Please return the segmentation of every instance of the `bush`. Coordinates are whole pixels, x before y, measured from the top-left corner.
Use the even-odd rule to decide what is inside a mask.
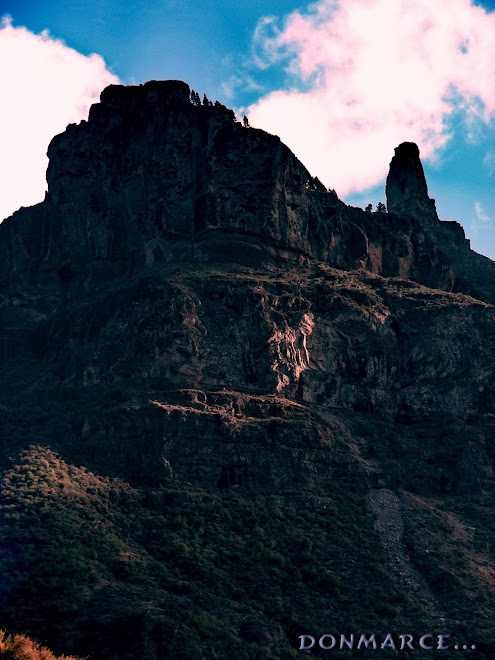
[[[41,646],[36,642],[24,635],[9,635],[4,631],[0,631],[0,659],[9,660],[79,660],[73,656],[56,656],[49,650]]]

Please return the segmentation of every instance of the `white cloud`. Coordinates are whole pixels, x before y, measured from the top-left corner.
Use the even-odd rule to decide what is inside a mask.
[[[220,85],[220,89],[223,96],[230,100],[234,97],[236,89],[242,85],[242,79],[232,74],[229,78]]]
[[[491,177],[495,171],[495,151],[493,150],[489,150],[485,155],[483,159],[483,163],[488,170]]]
[[[485,212],[480,202],[475,202],[474,205],[475,216],[471,220],[471,231],[474,237],[478,237],[481,228],[482,229],[487,225],[491,223],[491,219]]]
[[[46,30],[37,35],[22,27],[13,27],[11,17],[3,17],[0,29],[0,88],[2,92],[2,102],[0,106],[0,144],[1,148],[0,171],[0,221],[11,214],[21,206],[29,206],[42,200],[46,189],[45,174],[48,161],[46,153],[49,142],[54,135],[63,131],[68,123],[75,123],[87,117],[90,105],[98,100],[100,91],[108,85],[119,82],[118,78],[108,71],[102,58],[95,54],[85,56],[68,47],[61,41],[52,38]]]
[[[475,208],[476,218],[481,222],[486,223],[490,222],[490,218],[489,217],[484,211],[480,202],[475,202],[474,206]]]
[[[269,29],[275,30],[274,34],[277,35],[276,24],[277,18],[273,16],[264,16],[258,22],[253,37],[253,58],[257,67],[261,69],[266,69],[272,64],[281,60],[280,46],[275,38],[269,36]]]
[[[250,123],[280,136],[311,171],[341,195],[365,189],[383,181],[394,147],[404,141],[417,141],[423,158],[432,158],[449,140],[455,127],[449,126],[449,117],[462,113],[467,139],[478,140],[479,128],[493,120],[495,109],[495,12],[490,13],[466,0],[319,0],[304,12],[294,11],[282,23],[272,17],[260,19],[254,37],[254,61],[261,69],[284,61],[293,82],[293,89],[273,91],[248,109]]]
[[[224,97],[228,99],[232,99],[238,91],[240,89],[251,91],[262,91],[262,86],[256,83],[250,76],[246,75],[242,78],[233,74],[225,81],[221,83],[220,90]]]

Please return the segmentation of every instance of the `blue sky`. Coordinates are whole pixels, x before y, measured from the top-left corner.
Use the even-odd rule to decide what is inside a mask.
[[[10,206],[0,211],[4,217],[20,206],[42,200],[45,154],[49,139],[70,121],[79,121],[107,83],[139,84],[151,79],[182,79],[198,92],[249,115],[251,124],[279,135],[313,173],[348,203],[359,206],[385,201],[384,182],[394,146],[407,139],[419,142],[431,197],[435,197],[440,218],[461,221],[474,249],[495,259],[495,199],[493,186],[495,163],[495,49],[495,0],[474,3],[465,0],[320,0],[311,4],[288,0],[239,2],[232,0],[199,3],[188,0],[118,2],[114,0],[51,0],[0,0],[0,17],[9,15],[0,31],[0,77],[4,110],[0,110],[0,180],[4,180],[3,198],[11,194]],[[9,155],[9,148],[18,153],[18,166]]]

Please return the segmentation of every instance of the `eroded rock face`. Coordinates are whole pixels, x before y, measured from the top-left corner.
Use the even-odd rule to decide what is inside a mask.
[[[3,287],[34,278],[50,289],[50,296],[73,298],[102,286],[105,282],[171,263],[195,261],[229,262],[270,266],[298,263],[298,259],[315,258],[336,267],[364,269],[382,275],[409,278],[450,291],[454,284],[452,269],[432,235],[426,232],[416,213],[400,218],[392,214],[370,214],[343,204],[335,195],[321,191],[313,184],[310,174],[279,139],[260,130],[244,128],[224,106],[198,106],[191,102],[188,85],[179,81],[152,82],[136,87],[109,86],[101,95],[101,102],[92,107],[88,121],[69,126],[64,133],[55,137],[49,146],[48,193],[44,203],[17,212],[0,226],[1,249],[0,278]],[[419,158],[398,156],[401,165],[391,167],[391,191],[406,185],[402,198],[391,192],[390,210],[402,210],[401,200],[428,199]]]
[[[278,138],[240,125],[226,107],[192,104],[188,86],[180,81],[154,82],[138,87],[109,86],[85,122],[54,138],[49,148],[48,199],[34,207],[20,210],[0,226],[1,311],[5,338],[2,344],[7,408],[15,407],[19,394],[41,409],[65,398],[67,390],[93,395],[102,388],[119,402],[135,396],[138,413],[125,414],[118,423],[106,414],[67,421],[90,459],[112,456],[110,437],[142,435],[145,422],[153,429],[149,462],[157,465],[155,482],[170,470],[189,474],[188,457],[203,430],[211,440],[230,416],[235,422],[221,433],[239,435],[247,445],[255,427],[265,445],[276,444],[275,420],[269,433],[255,413],[251,427],[240,422],[246,415],[232,413],[245,396],[277,397],[306,406],[381,417],[393,424],[465,423],[469,418],[480,432],[479,451],[462,477],[456,462],[443,475],[450,489],[466,489],[468,483],[491,489],[493,480],[489,457],[492,434],[481,429],[493,407],[492,309],[485,303],[495,298],[489,261],[472,253],[453,223],[440,223],[429,197],[417,145],[403,142],[396,150],[387,180],[388,213],[369,213],[344,205],[334,194],[316,189],[307,170]],[[210,447],[200,460],[203,486],[229,482],[237,464],[246,467],[245,483],[269,485],[308,479],[308,487],[320,478],[297,476],[297,460],[292,456],[286,476],[262,476],[230,447],[214,467],[206,468]],[[201,416],[174,399],[176,391],[200,391],[206,405]],[[370,484],[402,471],[391,467],[384,451],[387,468],[365,468]],[[183,428],[192,439],[160,449],[167,424],[172,424],[174,437],[180,438]],[[121,471],[141,464],[131,449],[115,463]],[[210,403],[211,392],[231,391],[233,404]],[[413,445],[397,426],[398,457]],[[30,363],[43,365],[44,377],[25,378]],[[373,425],[363,441],[380,454]],[[269,464],[280,462],[290,443],[284,430],[283,448]],[[347,423],[342,420],[338,437],[350,438]],[[143,403],[143,387],[159,408]],[[100,449],[86,441],[88,424]],[[457,296],[453,290],[478,296],[480,302]],[[433,485],[437,473],[420,463]],[[330,431],[315,434],[314,447]],[[436,452],[421,452],[435,463]],[[471,282],[466,264],[476,276]]]
[[[434,200],[428,197],[427,185],[422,165],[420,159],[419,148],[415,143],[405,142],[395,148],[395,154],[391,161],[386,183],[386,191],[387,207],[390,212],[408,214],[420,219],[424,223],[439,223]]]

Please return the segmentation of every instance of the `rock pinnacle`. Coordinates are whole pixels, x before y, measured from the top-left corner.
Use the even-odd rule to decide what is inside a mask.
[[[386,183],[386,189],[387,207],[390,212],[403,213],[413,216],[427,223],[438,222],[438,218],[434,200],[428,197],[428,191],[425,177],[419,154],[419,147],[413,142],[404,142],[395,148],[395,154],[391,161]]]

